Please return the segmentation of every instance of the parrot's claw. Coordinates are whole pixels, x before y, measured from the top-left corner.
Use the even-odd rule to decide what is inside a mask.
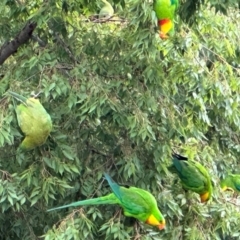
[[[33,90],[30,95],[31,97],[36,98],[43,92],[41,91],[36,94],[35,93]]]

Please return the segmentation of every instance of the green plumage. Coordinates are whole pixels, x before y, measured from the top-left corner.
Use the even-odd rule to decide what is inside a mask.
[[[211,197],[212,193],[212,186],[211,179],[208,172],[204,166],[197,162],[188,160],[187,158],[177,154],[173,154],[172,158],[173,164],[171,168],[173,172],[177,173],[177,174],[181,180],[182,185],[184,189],[189,190],[190,190],[199,194],[202,202],[208,201]]]
[[[103,1],[105,5],[101,8],[99,15],[101,17],[110,17],[114,14],[114,10],[111,4],[105,0],[102,0],[102,3]]]
[[[233,190],[236,192],[240,192],[240,175],[234,174],[230,174],[220,182],[221,188],[224,190],[232,189]]]
[[[39,101],[38,99],[32,98],[26,98],[14,92],[8,91],[8,93],[16,99],[22,102],[21,104],[16,107],[16,112],[19,125],[22,131],[25,135],[25,137],[19,148],[23,150],[29,150],[41,145],[45,142],[50,133],[52,129],[52,123],[50,115],[46,111]]]
[[[155,12],[158,19],[158,23],[160,27],[160,37],[163,38],[167,38],[166,34],[169,32],[174,32],[174,20],[176,9],[178,8],[179,2],[178,0],[154,0],[153,4],[153,8]]]
[[[157,15],[158,20],[167,19],[174,20],[175,12],[178,7],[179,3],[179,1],[177,0],[154,0],[153,7],[153,8],[156,13],[156,17]]]
[[[158,208],[156,200],[152,194],[142,189],[134,187],[130,187],[128,188],[120,186],[111,179],[109,175],[105,173],[105,177],[109,184],[113,192],[109,195],[93,199],[85,200],[76,202],[66,205],[54,208],[47,210],[50,211],[60,209],[68,207],[74,207],[86,205],[114,204],[119,204],[123,209],[125,216],[133,217],[139,220],[147,223],[154,226],[158,226],[160,229],[164,228],[165,224],[164,218]]]

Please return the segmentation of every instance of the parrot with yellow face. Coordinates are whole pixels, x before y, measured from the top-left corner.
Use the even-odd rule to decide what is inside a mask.
[[[232,190],[237,193],[240,193],[240,175],[238,174],[229,174],[227,177],[221,180],[220,185],[223,191],[230,190]]]
[[[30,150],[45,143],[46,140],[50,133],[52,129],[52,123],[51,118],[38,99],[32,98],[26,98],[12,91],[8,91],[9,94],[16,99],[22,103],[16,107],[16,112],[19,125],[22,131],[25,135],[25,137],[21,144],[20,143],[19,149],[24,150]]]
[[[129,217],[133,217],[147,224],[158,227],[161,231],[165,226],[165,220],[157,206],[157,202],[155,198],[152,194],[145,190],[139,188],[133,187],[129,187],[129,188],[121,186],[114,182],[109,175],[105,173],[104,175],[110,186],[113,192],[105,196],[71,203],[70,204],[54,208],[47,210],[50,211],[70,207],[74,207],[88,205],[113,204],[119,204],[123,209],[124,215]]]

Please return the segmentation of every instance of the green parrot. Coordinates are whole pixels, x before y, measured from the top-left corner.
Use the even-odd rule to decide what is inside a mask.
[[[173,165],[169,168],[171,171],[177,173],[185,190],[190,190],[199,194],[200,196],[201,202],[206,202],[211,198],[212,194],[212,185],[210,177],[208,172],[204,166],[199,163],[195,161],[188,160],[187,158],[180,155],[174,153],[172,156]]]
[[[16,99],[22,102],[21,104],[16,107],[16,111],[17,115],[18,123],[22,131],[25,135],[25,137],[21,144],[20,143],[19,149],[24,150],[30,150],[34,148],[43,144],[46,140],[50,133],[52,129],[52,123],[50,115],[46,111],[39,101],[38,99],[32,98],[26,98],[12,91],[8,91],[9,94]]]
[[[178,8],[179,2],[178,0],[154,0],[153,4],[153,8],[155,12],[158,19],[158,23],[160,30],[160,36],[163,40],[164,39],[168,38],[167,33],[169,33],[171,30],[173,33],[174,29],[174,18],[176,9]]]
[[[240,192],[240,175],[234,174],[229,174],[227,177],[222,180],[221,179],[220,185],[223,191],[230,190],[237,192]]]
[[[100,18],[106,17],[110,17],[114,14],[114,10],[112,6],[108,1],[104,0],[101,1],[104,2],[105,5],[102,7],[99,13]]]
[[[129,188],[121,186],[114,182],[108,174],[104,173],[104,175],[113,192],[105,196],[76,202],[66,205],[54,208],[47,210],[50,211],[70,207],[74,207],[86,205],[112,204],[119,204],[123,209],[124,215],[129,217],[133,217],[147,224],[158,227],[161,231],[165,226],[165,220],[158,208],[156,200],[152,194],[142,189],[134,187],[129,187]]]

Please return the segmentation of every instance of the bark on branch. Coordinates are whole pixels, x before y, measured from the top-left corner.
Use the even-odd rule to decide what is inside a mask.
[[[0,50],[0,65],[2,65],[7,58],[14,53],[18,51],[17,50],[21,45],[26,43],[31,37],[33,32],[37,25],[36,23],[32,22],[28,23],[25,26],[17,36],[11,41],[3,45]]]

